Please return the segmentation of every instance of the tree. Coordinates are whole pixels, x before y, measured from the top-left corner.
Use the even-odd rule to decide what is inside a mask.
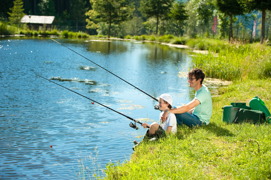
[[[106,23],[108,26],[108,38],[110,38],[111,34],[111,29],[113,24],[118,24],[126,20],[130,17],[131,11],[132,13],[131,4],[129,7],[129,1],[127,0],[90,0],[90,2],[92,6],[92,10],[89,10],[86,14],[88,17],[86,21],[87,21],[87,29],[96,29],[100,26],[99,25],[98,23]]]
[[[86,17],[85,13],[87,12],[86,3],[84,0],[74,0],[71,5],[71,12],[70,10],[71,15],[71,19],[73,19],[76,27],[76,31],[78,31],[80,25],[85,25],[85,21]]]
[[[261,42],[262,44],[265,38],[265,28],[266,16],[266,12],[267,10],[271,10],[271,0],[246,0],[247,2],[248,7],[251,11],[256,10],[258,10],[262,12],[262,19],[261,36]]]
[[[156,34],[158,34],[159,20],[163,19],[161,18],[166,18],[169,12],[170,12],[170,7],[171,9],[174,0],[141,0],[140,3],[140,9],[143,15],[144,14],[148,18],[155,17],[156,21]]]
[[[39,10],[40,8],[41,15],[48,15],[46,16],[50,15],[54,15],[56,14],[54,1],[52,0],[43,0],[38,4]]]
[[[207,33],[207,35],[208,37],[211,30],[211,25],[210,25],[213,21],[213,16],[215,8],[215,6],[213,2],[213,0],[201,0],[198,5],[197,9],[198,15],[200,22],[200,26],[203,31]]]
[[[188,19],[186,28],[189,35],[193,37],[201,35],[208,36],[210,36],[209,35],[211,31],[211,24],[213,21],[214,12],[215,8],[215,4],[214,0],[191,0],[187,2],[186,6],[186,10],[188,15]]]
[[[173,3],[173,5],[170,11],[169,17],[170,15],[171,19],[177,22],[178,28],[181,36],[182,34],[183,36],[183,30],[184,22],[188,17],[186,13],[185,7],[183,3],[178,1],[178,2]]]
[[[244,8],[238,0],[217,0],[217,5],[220,11],[226,15],[229,16],[230,20],[229,36],[229,40],[230,42],[233,38],[233,20],[234,16],[238,15],[242,15],[244,11]]]
[[[23,1],[21,0],[14,0],[13,4],[14,2],[14,4],[12,8],[10,8],[10,11],[12,12],[8,13],[9,15],[9,19],[10,23],[15,24],[21,23],[20,22],[21,18],[25,15],[24,12],[23,5]]]

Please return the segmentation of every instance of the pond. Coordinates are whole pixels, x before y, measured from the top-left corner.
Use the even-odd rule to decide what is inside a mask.
[[[0,179],[92,179],[94,175],[105,176],[103,171],[108,163],[124,162],[130,159],[134,140],[140,141],[147,130],[140,126],[138,131],[129,127],[130,120],[125,117],[39,77],[35,73],[39,74],[53,81],[137,120],[150,123],[158,120],[159,112],[152,107],[158,102],[87,60],[91,60],[129,82],[154,97],[158,97],[161,93],[170,93],[173,97],[176,106],[186,103],[190,100],[190,90],[185,76],[178,75],[187,72],[191,64],[191,58],[182,50],[156,44],[118,41],[90,41],[68,40],[57,40],[65,45],[65,47],[49,39],[14,39],[1,38],[0,43],[0,80],[1,84],[0,91],[0,152],[1,156]]]

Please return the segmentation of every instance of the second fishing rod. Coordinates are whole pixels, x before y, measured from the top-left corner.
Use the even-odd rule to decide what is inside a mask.
[[[40,75],[36,73],[35,74],[35,75],[52,83],[65,89],[78,95],[91,101],[92,101],[92,105],[93,104],[95,103],[100,105],[123,116],[133,121],[134,123],[131,122],[129,125],[130,127],[136,129],[137,131],[138,127],[136,125],[136,123],[140,124],[141,126],[143,123],[124,114],[103,104],[97,101],[86,96],[79,93],[64,86],[55,82]],[[147,126],[148,128],[150,127],[148,126]]]
[[[53,41],[59,44],[80,56],[92,63],[106,71],[111,74],[123,81],[136,89],[140,91],[146,95],[150,97],[154,100],[158,102],[158,99],[149,94],[141,89],[132,84],[119,76],[107,69],[96,63],[85,56],[70,48],[54,39],[50,39]],[[156,109],[157,109],[156,105],[155,108]]]

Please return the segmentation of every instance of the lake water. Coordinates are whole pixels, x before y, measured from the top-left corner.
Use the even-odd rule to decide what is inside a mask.
[[[140,141],[147,130],[140,127],[138,131],[129,127],[130,120],[120,115],[54,84],[36,76],[35,72],[71,89],[135,119],[146,122],[158,121],[159,112],[152,107],[157,103],[151,98],[75,53],[51,40],[21,39],[11,39],[1,38],[0,43],[0,135],[0,179],[93,179],[93,175],[104,176],[103,170],[107,163],[124,162],[130,158],[134,140]],[[154,97],[158,97],[161,93],[170,93],[174,99],[174,105],[180,105],[189,101],[189,88],[184,73],[188,71],[192,59],[182,50],[154,44],[147,44],[132,42],[114,41],[110,42],[58,40],[66,46],[116,74]]]

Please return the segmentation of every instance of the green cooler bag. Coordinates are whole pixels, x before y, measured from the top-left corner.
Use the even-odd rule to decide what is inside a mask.
[[[264,113],[261,111],[256,110],[244,109],[240,108],[236,115],[235,119],[234,119],[233,123],[243,123],[247,122],[249,123],[260,124],[266,122],[266,120],[265,113]]]

